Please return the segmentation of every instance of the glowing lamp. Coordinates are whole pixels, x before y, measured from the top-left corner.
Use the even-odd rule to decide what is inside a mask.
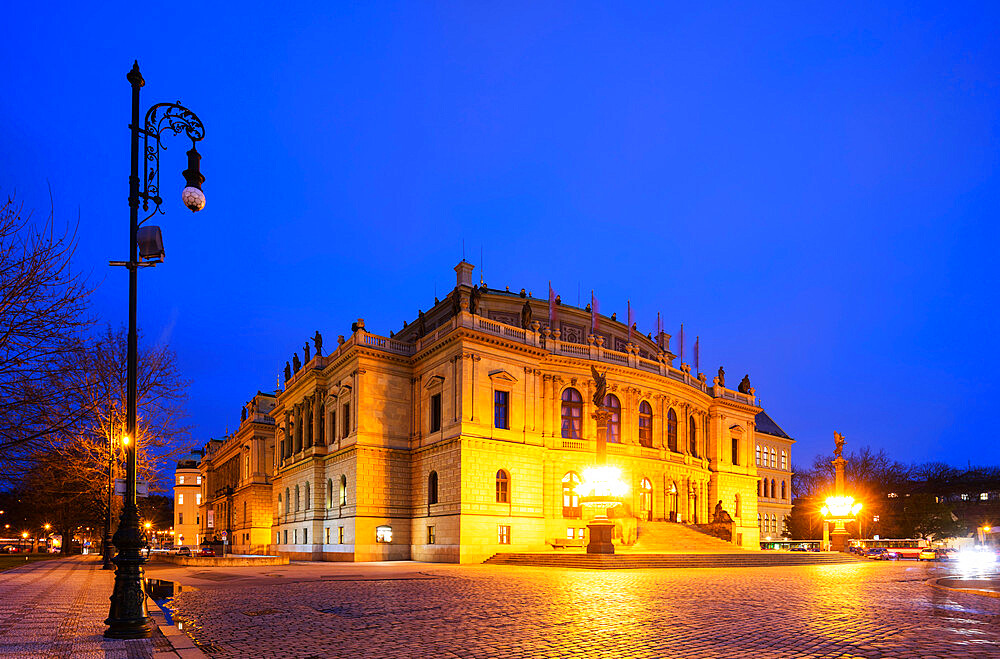
[[[131,440],[130,439],[128,435],[123,435],[122,440],[121,438],[122,443],[124,446],[128,446]]]
[[[862,507],[861,502],[855,503],[853,497],[847,496],[835,496],[826,499],[826,505],[820,510],[824,517],[835,519],[849,519],[855,517]]]
[[[621,472],[618,467],[610,466],[601,466],[583,469],[583,481],[575,488],[581,505],[608,508],[621,504],[628,488],[621,478]]]

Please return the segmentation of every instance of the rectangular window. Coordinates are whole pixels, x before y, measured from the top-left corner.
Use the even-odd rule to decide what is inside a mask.
[[[200,525],[200,514],[199,512],[196,516],[196,524]]]
[[[338,544],[344,544],[344,539],[345,535],[343,526],[339,526],[338,529]]]
[[[500,544],[507,545],[511,544],[511,527],[508,525],[498,525],[498,543]]]
[[[308,543],[308,529],[303,529],[303,543],[306,544]]]
[[[436,528],[433,524],[427,527],[427,544],[436,544]]]
[[[275,544],[280,544],[281,536],[280,537],[280,532],[276,532],[276,535]]]
[[[298,544],[297,533],[297,529],[293,529],[293,544]]]
[[[330,544],[330,529],[331,528],[327,527],[324,529],[325,533],[324,540],[324,544]]]
[[[178,494],[178,504],[181,504],[181,506],[184,502],[184,495],[185,494],[182,493]]]
[[[202,496],[201,493],[197,493],[196,496],[196,503],[197,505],[201,505]]]
[[[284,531],[284,544],[288,545],[288,531],[286,528]]]
[[[502,429],[509,429],[509,408],[508,404],[509,398],[509,392],[505,391],[495,391],[494,402],[494,406],[495,428]]]
[[[567,539],[571,540],[574,539],[575,535],[575,529],[571,527],[566,529],[566,531]]]
[[[585,534],[586,528],[578,528],[578,536],[577,534],[578,539],[582,540],[585,538]]]
[[[430,401],[430,432],[438,432],[441,428],[441,394],[439,393],[431,396]]]
[[[739,465],[739,441],[737,437],[733,437],[731,441],[732,447],[732,465]]]
[[[183,517],[183,512],[179,512],[178,515],[178,523],[179,525],[183,525],[184,524]]]
[[[349,436],[351,431],[350,418],[350,404],[345,404],[343,410],[343,437]]]
[[[178,484],[184,484],[184,479],[186,478],[182,475],[181,475],[179,476],[178,477]]]

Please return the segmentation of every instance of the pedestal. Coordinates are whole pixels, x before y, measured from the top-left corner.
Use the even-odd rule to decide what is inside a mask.
[[[613,535],[614,523],[606,519],[596,519],[588,524],[589,536],[589,542],[587,546],[587,554],[614,554],[615,552],[612,540]]]
[[[831,549],[834,551],[847,552],[849,543],[848,541],[849,535],[842,522],[838,522],[830,535],[831,543]]]

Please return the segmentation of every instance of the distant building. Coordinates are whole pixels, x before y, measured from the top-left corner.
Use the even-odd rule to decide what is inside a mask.
[[[199,505],[201,501],[201,486],[202,478],[197,458],[201,452],[194,452],[191,457],[178,462],[175,472],[174,497],[174,518],[173,523],[174,535],[173,539],[175,546],[184,546],[195,547],[201,542],[200,527]]]
[[[669,334],[642,335],[617,320],[557,302],[551,320],[548,300],[472,284],[472,264],[456,265],[457,287],[390,337],[370,334],[360,318],[350,334],[324,344],[322,355],[305,355],[275,395],[258,393],[233,436],[208,442],[200,467],[203,476],[202,535],[219,538],[224,530],[238,552],[273,551],[296,559],[357,561],[409,559],[452,562],[480,561],[499,551],[537,550],[568,543],[583,544],[589,512],[580,507],[575,490],[585,468],[594,463],[596,441],[593,366],[608,377],[604,403],[613,413],[608,431],[608,462],[621,468],[629,489],[629,502],[613,511],[620,539],[630,542],[643,524],[674,522],[703,525],[711,521],[718,503],[733,519],[732,542],[747,548],[758,548],[765,513],[777,523],[790,507],[791,440],[758,406],[753,389],[732,390],[721,379],[695,373],[669,351]],[[754,449],[768,445],[768,467]],[[765,473],[769,483],[768,497],[758,496]],[[770,464],[770,447],[786,456]]]

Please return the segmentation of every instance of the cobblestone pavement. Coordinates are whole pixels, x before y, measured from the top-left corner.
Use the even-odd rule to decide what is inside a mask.
[[[91,556],[78,556],[34,563],[0,573],[0,657],[7,659],[29,659],[66,657],[79,658],[124,659],[153,658],[155,643],[151,640],[109,640],[103,638],[114,572],[100,570],[100,563]]]
[[[372,580],[359,566],[356,579],[340,572],[332,578],[293,582],[261,574],[257,581],[219,572],[192,592],[181,592],[172,602],[186,629],[212,657],[769,657],[1000,657],[1000,600],[928,587],[927,579],[950,575],[948,568],[905,562],[764,568],[600,571],[492,566],[421,566],[409,574]]]

